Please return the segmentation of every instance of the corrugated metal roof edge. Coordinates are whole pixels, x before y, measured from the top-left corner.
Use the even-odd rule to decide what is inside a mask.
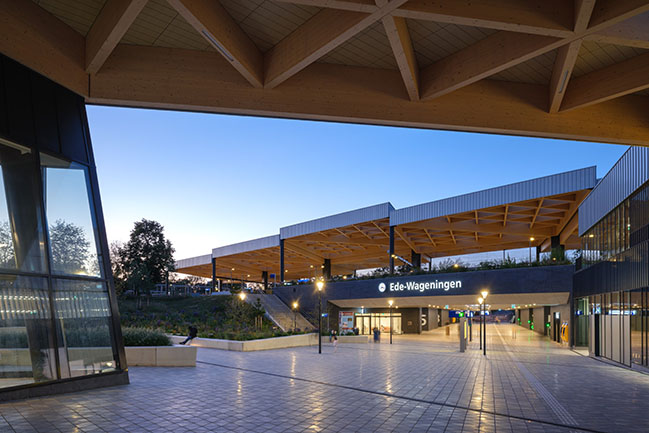
[[[223,257],[235,254],[257,250],[272,247],[279,246],[279,234],[263,237],[215,248],[212,251],[211,257],[214,258]]]
[[[196,266],[211,264],[212,257],[210,253],[205,255],[197,256],[189,258],[177,260],[175,264],[176,269],[181,269]]]
[[[590,166],[582,168],[568,171],[517,182],[477,191],[415,205],[399,209],[392,212],[390,219],[390,225],[397,225],[411,223],[437,217],[443,215],[438,215],[432,214],[423,218],[413,219],[404,218],[406,214],[418,208],[428,207],[453,201],[459,202],[464,199],[471,196],[475,201],[479,195],[485,195],[504,189],[513,189],[517,187],[535,182],[540,183],[555,179],[560,176],[564,176],[581,172],[592,172],[592,183],[584,188],[578,190],[592,188],[597,184],[596,171],[596,166]],[[487,206],[481,206],[474,209],[466,209],[459,212],[466,212],[492,206],[496,206],[512,202],[506,200],[502,203],[494,203]],[[524,200],[530,200],[544,196],[540,194],[538,197],[530,196]],[[569,192],[569,190],[561,192],[557,192],[557,194]]]
[[[347,226],[351,224],[356,224],[385,218],[389,218],[391,213],[396,209],[389,201],[378,204],[343,212],[294,224],[280,228],[280,239],[284,239],[325,230]],[[343,219],[347,217],[352,217],[357,214],[370,213],[376,211],[377,213],[372,219],[358,219],[358,218],[341,223],[326,224],[330,222]],[[298,230],[302,227],[310,226],[320,226],[312,229]],[[386,208],[384,213],[382,208]],[[299,230],[299,234],[294,233]]]

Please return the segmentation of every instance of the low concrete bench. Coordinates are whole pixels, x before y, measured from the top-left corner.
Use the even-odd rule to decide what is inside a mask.
[[[253,351],[277,349],[296,347],[309,346],[318,344],[317,334],[312,333],[263,339],[242,341],[218,339],[200,338],[194,338],[191,342],[191,347],[209,348],[234,351]],[[172,342],[177,343],[184,341],[187,337],[170,335]],[[324,342],[326,337],[322,337]]]
[[[134,347],[125,347],[127,362],[128,366],[149,366],[172,367],[196,367],[196,358],[197,348],[189,346],[136,346]]]

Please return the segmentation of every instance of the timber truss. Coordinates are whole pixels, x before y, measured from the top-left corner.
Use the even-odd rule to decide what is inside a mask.
[[[84,96],[88,103],[243,114],[498,133],[642,145],[649,145],[649,0],[222,0],[5,0],[0,3],[0,51]]]

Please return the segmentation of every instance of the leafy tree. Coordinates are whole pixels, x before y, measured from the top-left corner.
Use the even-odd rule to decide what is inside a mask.
[[[89,261],[91,257],[89,249],[90,244],[82,227],[78,226],[73,223],[68,223],[60,219],[50,226],[50,245],[52,253],[52,262],[54,270],[70,274],[79,273],[87,274],[92,265]]]
[[[15,268],[16,266],[15,256],[14,252],[12,234],[9,224],[6,220],[5,222],[0,223],[0,267],[5,268]]]
[[[109,251],[111,263],[111,267],[116,291],[118,295],[123,293],[126,289],[127,284],[126,265],[124,261],[124,243],[117,241],[113,241],[109,247]]]
[[[121,258],[119,263],[123,268],[123,272],[126,278],[126,285],[138,295],[143,292],[149,294],[155,285],[165,282],[167,274],[175,270],[173,257],[174,249],[169,240],[165,239],[163,226],[155,221],[143,219],[135,223],[134,227],[130,234],[129,240],[123,248],[118,249]]]

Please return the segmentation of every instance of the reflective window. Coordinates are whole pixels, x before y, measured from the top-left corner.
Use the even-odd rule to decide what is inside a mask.
[[[0,140],[0,268],[7,270],[17,270],[29,272],[45,272],[44,238],[40,204],[40,197],[37,173],[34,169],[34,156],[28,148]]]
[[[56,274],[102,276],[100,262],[100,257],[97,249],[96,232],[89,192],[89,185],[86,168],[80,165],[63,161],[41,153],[41,160],[45,197],[52,266],[52,273]]]
[[[107,290],[105,284],[101,282],[58,279],[54,280],[54,305],[61,343],[60,353],[62,377],[71,377],[114,370],[116,366],[110,330],[110,309]]]
[[[0,276],[0,387],[16,386],[30,383],[47,381],[56,379],[56,365],[50,305],[47,287],[47,282],[45,278],[10,276]]]

